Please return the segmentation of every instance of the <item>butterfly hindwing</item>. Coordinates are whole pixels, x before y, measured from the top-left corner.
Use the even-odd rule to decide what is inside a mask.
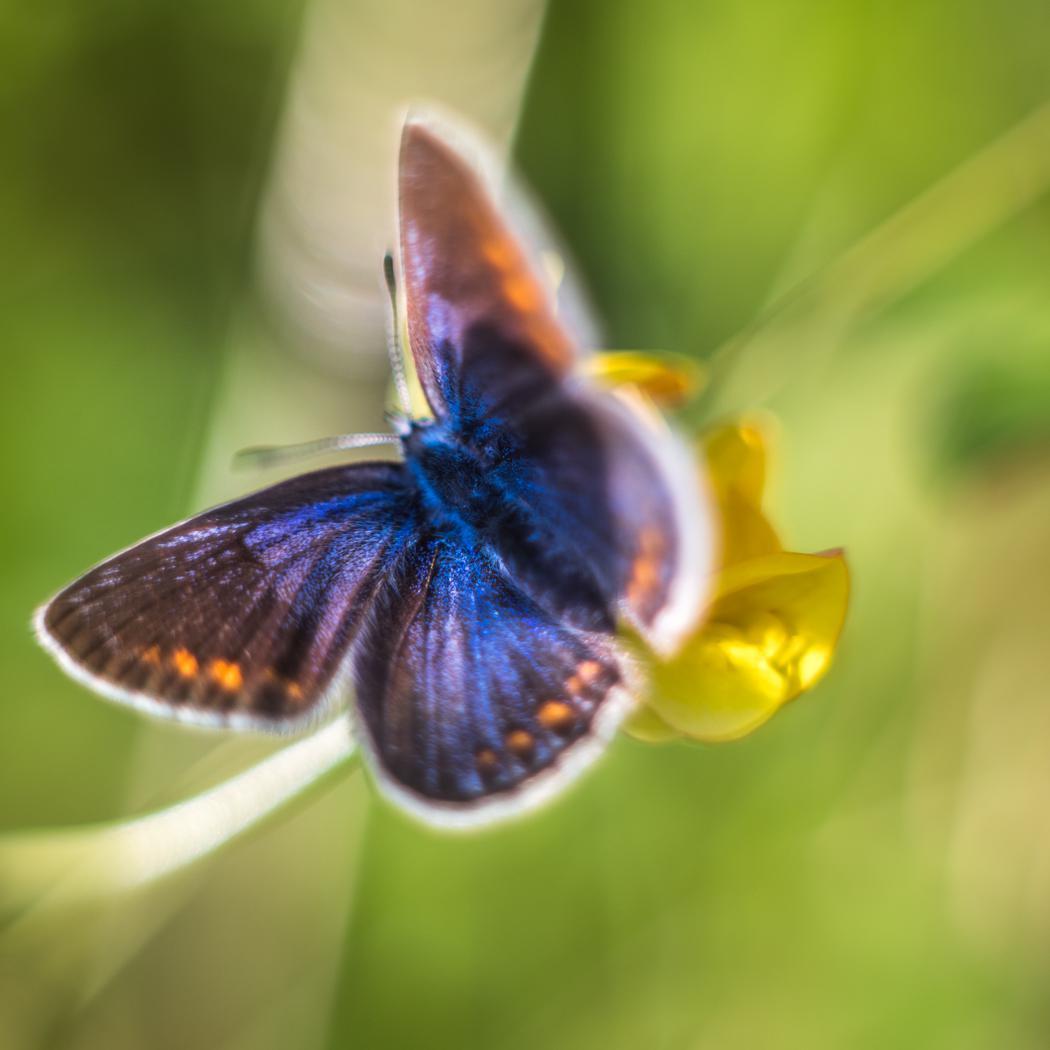
[[[576,626],[611,631],[622,614],[635,623],[659,648],[672,648],[682,630],[689,628],[703,594],[696,548],[702,537],[699,513],[689,529],[690,504],[698,499],[687,463],[675,475],[675,457],[681,454],[671,434],[657,423],[651,427],[615,399],[598,397],[582,391],[563,391],[559,398],[542,402],[503,429],[500,440],[514,443],[514,454],[489,456],[486,478],[502,492],[504,511],[483,529],[491,545],[524,588],[551,611]]]
[[[373,463],[339,467],[304,475],[199,515],[114,556],[67,587],[39,612],[37,624],[42,639],[71,672],[103,692],[151,711],[205,724],[282,728],[317,717],[380,579],[411,537],[405,525],[412,503],[401,464]]]
[[[624,662],[610,636],[572,629],[552,618],[502,574],[489,558],[445,538],[435,537],[412,550],[382,590],[355,650],[353,672],[361,730],[383,781],[396,797],[414,808],[435,807],[442,823],[468,822],[542,796],[544,784],[553,786],[561,773],[587,761],[623,714],[629,698]]]

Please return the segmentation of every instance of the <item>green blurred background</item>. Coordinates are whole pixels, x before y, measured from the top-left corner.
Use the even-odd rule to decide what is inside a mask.
[[[712,360],[712,386],[686,419],[692,426],[758,407],[779,418],[774,513],[793,549],[848,548],[856,590],[838,661],[826,682],[747,741],[717,748],[618,741],[597,772],[536,819],[467,839],[429,834],[373,800],[360,772],[175,883],[71,912],[44,907],[30,937],[0,938],[0,1046],[102,1048],[522,1047],[1043,1048],[1050,1042],[1050,204],[1050,9],[1037,0],[892,2],[556,0],[545,13],[533,2],[437,4],[361,1],[219,3],[61,2],[0,11],[0,444],[5,498],[0,523],[0,827],[10,830],[108,820],[180,798],[272,749],[269,741],[222,742],[103,704],[60,674],[29,636],[31,609],[92,562],[197,508],[261,482],[226,469],[234,447],[375,427],[385,394],[378,261],[389,229],[396,107],[410,97],[439,97],[505,139],[518,118],[515,157],[576,255],[612,347],[663,347]]]

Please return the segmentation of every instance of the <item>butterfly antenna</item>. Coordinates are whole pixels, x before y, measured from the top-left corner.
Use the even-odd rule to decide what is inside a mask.
[[[407,376],[403,351],[401,344],[396,274],[393,256],[389,251],[384,255],[383,268],[385,281],[390,301],[391,308],[387,328],[387,349],[401,410],[406,414],[411,414],[411,398]]]
[[[384,433],[363,433],[343,435],[284,446],[255,446],[238,451],[234,458],[234,465],[238,467],[246,466],[265,467],[300,460],[324,453],[349,450],[384,444],[396,444],[401,440],[397,435]]]

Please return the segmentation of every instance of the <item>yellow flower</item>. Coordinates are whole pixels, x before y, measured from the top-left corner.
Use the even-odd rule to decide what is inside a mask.
[[[654,401],[667,408],[677,407],[688,402],[703,389],[706,379],[705,371],[698,362],[682,355],[664,351],[606,351],[597,353],[584,360],[583,371],[592,379],[605,387],[632,386]]]
[[[744,737],[769,719],[780,707],[817,683],[830,665],[846,613],[850,574],[841,551],[810,554],[786,552],[760,506],[766,477],[766,448],[762,430],[752,422],[721,427],[707,436],[702,449],[720,521],[721,555],[713,602],[704,623],[673,660],[652,664],[648,702],[630,720],[626,729],[641,740],[656,742],[684,735],[707,742],[720,742]]]
[[[760,426],[752,421],[718,427],[706,436],[700,449],[719,520],[720,557],[713,602],[703,623],[674,659],[650,662],[650,694],[625,727],[636,738],[657,743],[685,735],[708,743],[740,739],[762,725],[782,706],[816,684],[829,668],[847,611],[850,574],[841,550],[812,554],[786,552],[762,508],[767,469],[766,439]],[[703,368],[688,358],[664,351],[599,352],[586,359],[582,369],[592,380],[607,388],[629,386],[666,408],[679,406],[694,397],[707,380]]]

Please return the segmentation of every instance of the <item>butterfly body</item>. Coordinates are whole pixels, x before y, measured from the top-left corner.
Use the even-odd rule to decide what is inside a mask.
[[[413,357],[434,416],[401,427],[402,462],[355,463],[303,475],[187,520],[102,563],[61,592],[37,616],[39,636],[67,670],[97,690],[147,710],[201,724],[284,730],[327,716],[351,684],[358,735],[376,778],[391,796],[428,821],[447,825],[478,822],[527,807],[548,796],[599,752],[631,701],[634,677],[616,636],[625,620],[659,648],[670,648],[695,619],[702,599],[703,537],[691,532],[703,518],[692,470],[679,464],[667,429],[579,378],[578,352],[554,316],[549,297],[471,168],[424,124],[407,125],[401,153],[401,263]]]
[[[411,431],[403,441],[403,450],[406,466],[419,492],[420,509],[434,529],[457,536],[467,543],[480,543],[507,499],[501,479],[495,474],[501,464],[483,450],[477,450],[459,440],[455,432],[444,423],[413,422]]]

